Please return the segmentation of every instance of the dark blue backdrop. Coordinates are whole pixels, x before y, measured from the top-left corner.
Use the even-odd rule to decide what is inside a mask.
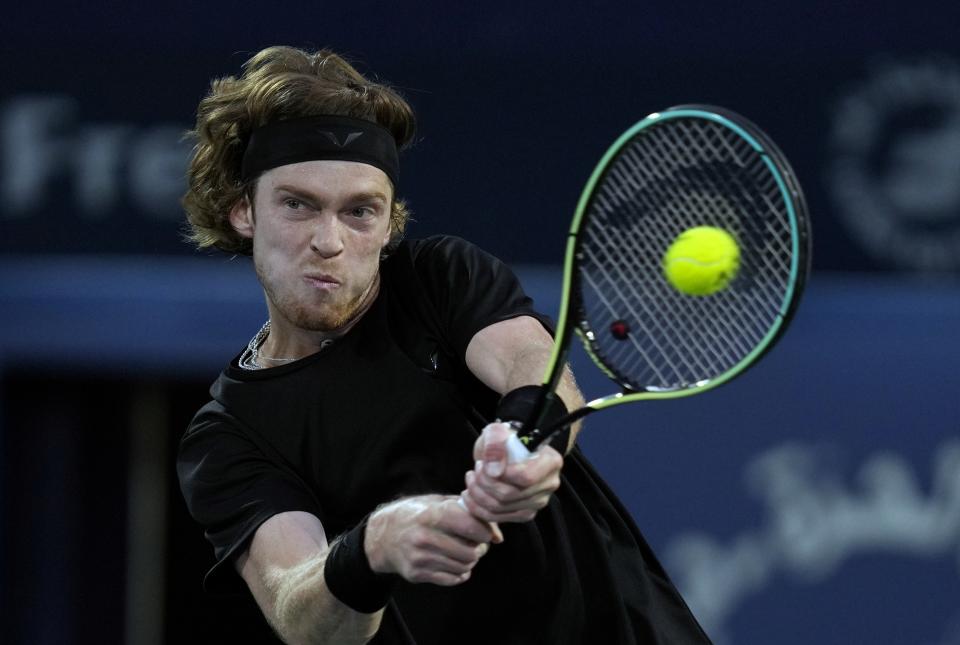
[[[88,379],[208,381],[263,320],[262,299],[245,261],[199,258],[180,241],[179,196],[187,148],[179,138],[211,76],[236,72],[247,55],[271,43],[334,47],[402,90],[419,110],[419,139],[403,160],[402,191],[415,209],[414,235],[446,232],[462,235],[517,265],[542,310],[554,314],[563,232],[585,179],[610,140],[646,113],[677,103],[712,102],[742,112],[767,130],[793,162],[809,197],[814,226],[816,272],[791,332],[760,366],[724,388],[690,400],[643,404],[611,411],[591,420],[582,445],[626,502],[715,641],[727,644],[865,643],[959,645],[960,639],[960,345],[960,55],[957,3],[839,3],[750,2],[739,6],[630,3],[436,3],[389,7],[364,2],[269,8],[262,3],[210,2],[188,7],[48,3],[7,8],[0,33],[0,362],[0,381],[22,368],[67,375],[82,399]],[[22,642],[84,642],[37,610]],[[587,394],[606,394],[604,381],[579,353],[573,359]],[[0,510],[23,504],[28,495],[8,485],[0,490]],[[52,565],[36,584],[54,599],[60,578]],[[73,504],[69,482],[45,487]],[[6,444],[32,427],[6,425]],[[0,556],[0,577],[22,556]],[[30,557],[45,558],[39,540]]]

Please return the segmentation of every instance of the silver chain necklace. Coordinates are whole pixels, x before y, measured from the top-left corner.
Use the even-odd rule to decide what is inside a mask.
[[[270,332],[272,322],[268,319],[257,333],[249,342],[244,352],[241,356],[238,362],[239,367],[249,370],[254,370],[266,368],[260,361],[268,361],[282,365],[299,360],[298,358],[286,358],[262,356],[259,353],[259,349],[265,341]],[[333,343],[333,339],[324,339],[321,343],[320,348],[322,349]]]

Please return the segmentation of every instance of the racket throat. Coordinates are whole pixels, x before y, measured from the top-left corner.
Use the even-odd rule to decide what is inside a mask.
[[[551,441],[565,429],[569,425],[595,411],[595,409],[590,407],[584,407],[567,414],[555,420],[548,425],[542,428],[537,427],[530,431],[520,435],[520,441],[532,452],[542,443]]]

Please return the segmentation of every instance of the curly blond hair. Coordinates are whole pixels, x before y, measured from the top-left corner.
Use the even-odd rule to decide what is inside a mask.
[[[414,136],[415,120],[412,108],[397,92],[385,85],[368,80],[340,56],[328,50],[312,52],[290,47],[276,46],[264,49],[245,62],[240,78],[229,76],[213,80],[208,94],[199,104],[195,128],[188,133],[195,143],[188,173],[188,189],[182,201],[187,214],[188,229],[186,237],[200,249],[214,247],[229,253],[251,254],[253,241],[239,235],[229,223],[229,211],[242,199],[252,197],[255,180],[241,181],[241,163],[251,132],[256,128],[275,121],[318,115],[338,115],[364,119],[380,124],[391,132],[399,149],[406,147]],[[410,213],[404,201],[395,199],[391,209],[391,249],[402,238]]]

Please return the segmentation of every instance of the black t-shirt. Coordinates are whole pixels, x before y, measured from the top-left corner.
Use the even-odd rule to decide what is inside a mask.
[[[537,314],[508,267],[466,242],[449,236],[404,242],[381,266],[381,294],[349,333],[316,354],[282,367],[252,371],[239,368],[236,357],[211,388],[213,400],[198,412],[182,440],[177,464],[182,488],[191,514],[204,528],[218,561],[205,580],[209,590],[243,588],[231,562],[265,520],[281,511],[306,511],[319,517],[329,537],[349,529],[380,504],[404,496],[428,493],[457,494],[463,487],[463,474],[472,467],[472,447],[482,427],[491,419],[498,396],[473,377],[463,362],[467,344],[476,332],[496,322],[523,315],[538,318],[549,330],[549,321]],[[532,523],[502,525],[505,539],[480,560],[468,582],[452,588],[400,582],[373,643],[623,643],[699,643],[708,641],[624,509],[576,449],[565,460],[560,489]]]

